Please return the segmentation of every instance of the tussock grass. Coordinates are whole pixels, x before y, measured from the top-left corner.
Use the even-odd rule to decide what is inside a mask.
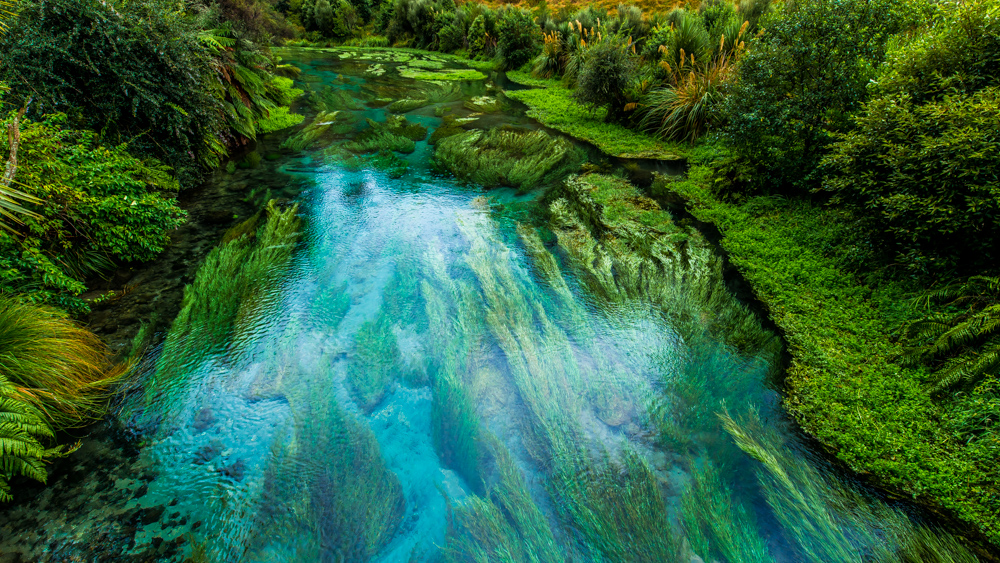
[[[110,351],[96,335],[66,318],[64,314],[47,307],[18,302],[0,295],[0,373],[15,389],[13,397],[30,404],[44,415],[45,421],[57,430],[83,426],[103,417],[114,386],[123,380],[130,368],[129,363],[115,364]]]
[[[579,168],[585,158],[582,152],[565,139],[553,137],[543,131],[497,128],[489,131],[475,130],[453,135],[437,141],[434,159],[435,165],[449,171],[458,177],[488,187],[510,186],[525,191],[551,184]]]

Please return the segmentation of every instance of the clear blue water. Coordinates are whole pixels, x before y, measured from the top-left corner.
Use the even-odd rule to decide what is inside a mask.
[[[763,418],[757,436],[771,436],[796,465],[825,468],[799,448],[773,383],[778,350],[766,347],[740,349],[711,329],[715,313],[679,287],[673,300],[598,297],[540,217],[531,213],[543,191],[520,195],[509,189],[487,191],[432,172],[428,164],[434,148],[421,140],[401,178],[369,166],[346,166],[317,148],[284,155],[272,165],[308,188],[295,196],[303,222],[302,235],[286,269],[243,302],[225,347],[200,349],[182,360],[184,376],[158,383],[160,393],[135,396],[120,417],[140,431],[141,446],[129,471],[151,475],[143,481],[121,477],[115,486],[128,492],[112,510],[165,508],[163,516],[133,527],[131,540],[116,547],[120,554],[166,560],[255,561],[408,561],[475,560],[470,545],[479,547],[489,561],[572,561],[663,561],[655,536],[673,537],[673,560],[699,562],[697,542],[684,527],[686,509],[682,499],[695,474],[709,466],[717,468],[725,514],[744,514],[745,536],[758,538],[764,553],[715,556],[721,561],[799,561],[806,542],[837,543],[828,536],[798,534],[776,512],[761,484],[762,466],[738,449],[715,415],[724,410],[743,418],[756,411]],[[360,94],[378,84],[426,89],[441,86],[363,74],[368,65],[321,52],[291,51],[285,54],[304,70],[299,84],[317,91],[328,85]],[[872,515],[898,512],[863,494],[848,515],[827,506],[852,552],[865,554],[882,535]],[[448,106],[454,115],[469,116],[461,100],[488,91],[485,81],[461,84],[462,98],[431,104],[406,116],[433,129],[443,122],[434,109]],[[49,524],[52,544],[78,541],[66,527]],[[482,121],[535,125],[514,111]],[[627,558],[599,539],[602,532],[630,548]],[[387,110],[367,107],[352,112],[382,122]],[[503,533],[513,546],[549,546],[529,554],[504,549]],[[845,486],[827,476],[820,490]],[[471,516],[494,515],[493,528]],[[156,550],[161,540],[177,547],[172,551]],[[594,534],[590,515],[605,527]],[[78,534],[94,534],[81,523]]]

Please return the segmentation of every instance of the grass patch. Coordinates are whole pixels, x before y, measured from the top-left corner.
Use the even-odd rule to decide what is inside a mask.
[[[566,139],[552,137],[543,131],[531,131],[516,129],[495,128],[488,131],[474,130],[455,134],[436,141],[434,159],[435,165],[449,171],[458,177],[488,187],[511,186],[523,191],[551,184],[578,168],[586,157]]]
[[[620,125],[604,121],[605,110],[592,111],[579,104],[572,96],[572,92],[556,80],[537,79],[524,72],[509,72],[507,77],[516,82],[537,87],[532,89],[505,91],[506,95],[529,106],[527,115],[547,126],[574,137],[591,143],[609,155],[624,158],[678,160],[686,158],[691,147],[687,145],[662,141]]]
[[[722,245],[767,309],[772,320],[783,330],[792,358],[786,377],[786,407],[807,432],[818,438],[854,469],[935,509],[943,508],[981,530],[994,542],[1000,542],[1000,467],[995,463],[1000,449],[1000,434],[994,425],[971,435],[962,434],[955,426],[962,417],[963,399],[934,399],[928,391],[929,374],[925,368],[905,368],[898,361],[904,348],[896,339],[905,293],[896,286],[867,287],[842,266],[837,253],[851,226],[839,211],[818,207],[808,202],[759,197],[737,204],[722,202],[711,193],[712,170],[704,166],[695,166],[686,180],[668,183],[660,189],[687,197],[689,210],[698,219],[714,223],[723,234]]]

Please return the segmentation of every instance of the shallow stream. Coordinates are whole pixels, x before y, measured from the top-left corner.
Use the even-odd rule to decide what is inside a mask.
[[[542,190],[485,189],[435,169],[429,139],[414,141],[413,151],[359,157],[343,148],[389,118],[395,101],[397,114],[433,133],[445,124],[466,129],[539,126],[505,101],[490,79],[460,81],[405,72],[447,73],[455,63],[407,53],[287,50],[281,54],[299,68],[306,124],[263,141],[258,150],[271,185],[248,187],[248,200],[279,202],[231,232],[204,264],[170,330],[148,351],[141,380],[118,408],[113,431],[87,439],[50,488],[36,490],[0,516],[0,560],[201,561],[845,561],[888,560],[922,524],[903,510],[838,477],[802,445],[780,406],[780,341],[728,292],[714,249],[692,228],[674,224],[642,253],[623,243],[636,233],[632,223],[608,219],[587,198],[629,174],[591,152],[589,169],[604,173],[553,199]],[[246,183],[257,167],[217,176],[216,182]]]

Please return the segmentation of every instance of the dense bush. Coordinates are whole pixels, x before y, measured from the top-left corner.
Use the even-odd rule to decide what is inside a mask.
[[[497,51],[503,69],[518,69],[539,53],[542,40],[542,35],[539,27],[535,24],[534,19],[529,11],[516,8],[507,8],[501,13],[497,26],[498,30]]]
[[[190,19],[176,11],[176,4],[153,0],[146,2],[105,2],[98,0],[51,0],[24,4],[15,28],[0,39],[0,81],[7,81],[12,89],[10,97],[17,106],[32,98],[27,117],[37,120],[48,113],[65,112],[73,127],[100,130],[110,144],[128,142],[133,150],[155,155],[174,167],[186,181],[195,175],[198,161],[211,161],[214,157],[208,143],[221,135],[226,126],[220,105],[210,89],[216,78],[210,66],[211,54]]]
[[[391,5],[385,23],[385,31],[391,43],[398,43],[402,41],[409,41],[411,46],[432,49],[437,49],[439,45],[439,33],[448,25],[454,22],[456,8],[454,0],[396,0]]]
[[[935,27],[893,53],[882,74],[871,88],[873,98],[855,119],[856,131],[841,137],[826,162],[825,188],[834,192],[837,200],[853,208],[872,238],[871,247],[886,253],[885,259],[905,265],[916,273],[974,273],[995,269],[1000,254],[995,247],[1000,233],[1000,180],[996,172],[1000,154],[1000,20],[987,2],[971,2]]]
[[[637,66],[636,57],[622,45],[610,40],[599,42],[589,49],[588,55],[579,73],[577,80],[577,88],[574,95],[579,102],[595,108],[607,108],[607,120],[620,121],[625,117],[625,107],[629,100],[628,94],[634,85]]]
[[[55,303],[73,309],[83,306],[71,296],[85,291],[84,280],[91,275],[107,270],[117,263],[153,259],[169,242],[169,231],[182,223],[184,215],[173,198],[179,186],[165,167],[153,160],[143,161],[129,155],[124,145],[111,148],[99,145],[93,132],[67,129],[65,115],[46,116],[44,123],[21,123],[21,140],[14,183],[19,189],[39,201],[21,203],[33,215],[19,215],[20,224],[9,222],[9,229],[0,229],[0,291],[24,292],[34,300]],[[0,141],[0,155],[10,150],[5,136]],[[10,121],[9,117],[0,122],[5,130]]]
[[[890,35],[900,30],[902,21],[890,0],[817,0],[812,2],[785,2],[781,9],[770,12],[762,19],[763,35],[751,43],[739,67],[737,84],[726,100],[725,109],[729,120],[726,130],[727,139],[745,167],[746,178],[756,186],[776,190],[792,188],[805,189],[815,187],[818,178],[814,171],[834,134],[850,129],[850,114],[858,109],[866,96],[866,86],[884,53],[884,46]]]

